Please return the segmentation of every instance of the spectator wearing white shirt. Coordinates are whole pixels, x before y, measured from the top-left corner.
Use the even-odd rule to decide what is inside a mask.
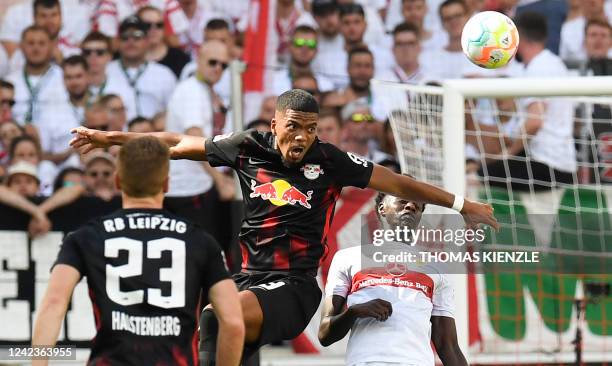
[[[444,48],[430,50],[424,49],[421,55],[420,63],[423,67],[426,73],[436,80],[440,81],[445,79],[460,78],[470,74],[482,74],[487,71],[471,63],[463,53],[461,45],[461,36],[463,28],[468,19],[468,14],[469,10],[466,4],[463,0],[446,0],[439,6],[439,13],[444,29],[448,36],[448,42]]]
[[[63,82],[62,71],[60,67],[52,63],[53,53],[53,42],[47,31],[43,28],[38,26],[30,26],[23,32],[21,46],[26,62],[24,67],[11,73],[7,78],[15,87],[15,99],[16,103],[13,109],[13,117],[21,124],[38,123],[43,115],[50,114],[56,105],[65,104],[68,98]]]
[[[340,7],[349,6],[352,4],[356,4],[362,6],[365,14],[365,18],[367,25],[363,38],[366,45],[379,45],[382,47],[388,47],[390,42],[389,38],[386,34],[384,24],[381,17],[381,13],[378,8],[381,4],[375,4],[381,2],[378,0],[337,0]]]
[[[79,53],[78,43],[80,40],[81,34],[77,39],[75,35],[71,38],[62,34],[63,26],[63,22],[62,11],[59,0],[35,0],[33,3],[33,24],[44,28],[50,35],[54,45],[53,56],[57,63],[60,63],[63,58]],[[12,55],[10,61],[10,71],[21,69],[25,62],[24,55],[20,50],[16,50]]]
[[[231,59],[239,59],[241,52],[240,48],[236,46],[236,40],[234,34],[231,33],[229,24],[226,20],[218,18],[210,20],[206,25],[204,32],[204,40],[207,41],[217,40],[223,42],[229,51]],[[222,99],[224,103],[229,105],[231,96],[231,91],[230,74],[229,70],[225,70],[222,75],[221,79],[214,85],[214,90]],[[196,58],[185,66],[180,76],[180,80],[184,80],[196,74],[197,68],[197,55]]]
[[[521,136],[513,139],[505,158],[488,164],[482,167],[480,172],[491,185],[507,188],[511,186],[513,190],[544,190],[556,187],[560,184],[573,184],[576,167],[576,154],[573,137],[573,103],[557,98],[544,99],[528,98],[520,101],[519,106],[526,117],[521,126]],[[547,30],[546,18],[538,13],[524,12],[515,20],[521,40],[518,51],[525,65],[524,77],[568,77],[568,72],[562,60],[546,48]]]
[[[155,62],[147,62],[146,57],[148,46],[147,32],[148,28],[146,24],[136,16],[132,16],[123,21],[120,28],[119,52],[120,56],[118,60],[110,62],[107,69],[108,85],[106,89],[108,93],[114,93],[121,97],[126,106],[128,119],[140,116],[147,118],[151,118],[157,113],[165,109],[176,84],[176,78],[170,69]]]
[[[336,0],[313,0],[311,6],[313,15],[318,27],[318,47],[317,58],[323,61],[318,64],[330,65],[325,62],[335,55],[336,50],[344,48],[344,40],[340,30],[340,22],[339,9]],[[328,53],[331,56],[327,57]]]
[[[95,5],[96,0],[63,0],[59,1],[53,0],[24,0],[9,7],[3,17],[0,26],[0,42],[5,48],[9,59],[19,48],[19,43],[23,31],[30,25],[38,25],[48,29],[54,36],[57,31],[58,46],[65,57],[78,52],[78,44],[91,27],[89,20]],[[41,10],[36,18],[34,13]],[[62,14],[70,14],[62,18]]]
[[[197,0],[178,0],[181,7],[189,22],[189,26],[187,30],[178,35],[181,49],[190,55],[192,59],[197,59],[198,50],[204,40],[204,29],[211,19],[218,18],[222,18],[222,15],[213,11],[209,11],[205,6],[205,4],[199,4]]]
[[[604,9],[604,0],[586,0],[581,2],[582,15],[571,20],[564,22],[561,29],[559,52],[560,57],[566,62],[575,63],[586,61],[587,57],[584,43],[585,29],[588,20],[595,19],[600,19],[608,21]]]
[[[448,36],[446,32],[439,31],[435,31],[426,27],[425,24],[425,17],[428,11],[428,6],[426,0],[402,0],[402,14],[404,18],[404,22],[411,23],[417,26],[419,31],[421,47],[425,50],[433,50],[443,48],[448,42]]]
[[[39,123],[40,137],[41,146],[43,153],[43,159],[50,161],[57,165],[60,169],[66,166],[78,166],[79,162],[78,157],[69,145],[71,135],[69,131],[73,128],[80,127],[84,120],[85,108],[89,100],[88,93],[87,66],[85,59],[82,56],[76,55],[65,59],[62,63],[63,78],[65,87],[69,97],[67,103],[56,105],[53,109],[52,115],[46,115],[41,117],[43,123]]]
[[[296,76],[305,73],[313,73],[317,79],[317,83],[321,92],[328,92],[333,90],[333,83],[324,76],[312,69],[311,64],[317,53],[317,33],[315,29],[309,26],[304,25],[296,27],[289,47],[290,59],[288,68],[282,68],[274,73],[273,81],[274,85],[273,89],[275,94],[279,95],[286,91],[291,89],[292,81]]]
[[[230,59],[227,47],[219,41],[207,41],[201,46],[198,62],[198,69],[195,75],[179,83],[171,98],[168,106],[166,130],[183,134],[210,137],[231,132],[230,124],[226,123],[226,115],[220,99],[213,90],[213,85],[218,82]],[[175,160],[170,163],[170,189],[167,195],[166,207],[175,214],[186,217],[201,225],[215,235],[221,234],[215,222],[213,211],[218,204],[219,195],[224,199],[232,198],[233,189],[228,197],[225,190],[233,188],[232,180],[213,168],[205,162],[199,162],[184,160]]]
[[[355,47],[365,47],[364,36],[367,24],[363,7],[358,4],[348,4],[340,7],[340,30],[344,39],[344,47],[337,49],[332,52],[328,52],[316,58],[313,64],[313,69],[324,69],[329,73],[328,77],[332,80],[336,89],[340,89],[346,87],[348,81],[348,52]],[[376,54],[376,61],[375,66],[376,70],[383,70],[393,63],[393,57],[389,49],[374,44],[369,47],[373,54]]]
[[[7,81],[0,79],[0,124],[12,120],[12,108],[15,103],[15,89],[13,84]]]
[[[87,63],[87,72],[89,88],[89,93],[90,101],[95,101],[105,94],[109,81],[106,74],[106,69],[112,58],[112,42],[110,38],[99,32],[93,31],[88,34],[84,39],[81,45],[81,52]]]
[[[588,21],[585,27],[585,40],[584,44],[587,57],[590,62],[595,62],[599,60],[606,60],[610,58],[610,53],[612,46],[612,26],[606,20],[596,19]]]
[[[291,42],[291,38],[297,26],[302,25],[307,25],[314,26],[315,22],[309,13],[299,9],[296,5],[294,0],[277,0],[276,5],[275,29],[278,37],[277,60],[279,65],[287,65],[289,62],[289,47]]]
[[[393,52],[395,64],[390,68],[385,70],[380,74],[377,77],[383,80],[402,83],[417,84],[421,83],[425,78],[424,72],[419,62],[422,47],[420,41],[420,35],[418,26],[412,23],[405,23],[398,24],[393,31]]]

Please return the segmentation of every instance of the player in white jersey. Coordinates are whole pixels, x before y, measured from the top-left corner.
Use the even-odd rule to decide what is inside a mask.
[[[367,258],[370,251],[359,246],[338,251],[333,258],[328,275],[325,291],[325,301],[319,333],[319,339],[322,345],[327,346],[343,338],[351,330],[346,355],[346,366],[405,366],[410,365],[433,366],[435,362],[431,342],[435,345],[437,353],[445,366],[454,365],[468,365],[458,345],[454,317],[454,292],[448,277],[428,264],[410,266],[404,264],[372,266],[372,258]],[[407,228],[416,229],[419,225],[424,205],[380,193],[376,199],[378,219],[385,229]],[[397,249],[411,251],[412,247],[405,243],[385,243],[384,252],[392,254]]]

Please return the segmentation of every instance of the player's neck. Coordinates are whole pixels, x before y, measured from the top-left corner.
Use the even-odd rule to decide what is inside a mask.
[[[132,197],[127,196],[123,191],[122,193],[122,207],[125,209],[132,209],[136,208],[141,209],[161,209],[163,206],[163,200],[164,196],[163,192],[161,192],[155,196],[144,197],[140,198]]]

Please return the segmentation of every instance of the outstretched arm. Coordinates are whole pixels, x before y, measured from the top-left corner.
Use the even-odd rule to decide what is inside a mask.
[[[101,131],[90,129],[83,127],[79,127],[71,130],[74,136],[70,143],[73,148],[78,149],[80,153],[84,154],[96,148],[104,148],[116,145],[122,145],[132,139],[147,135],[157,137],[166,143],[170,148],[171,159],[185,159],[202,161],[206,160],[205,149],[205,137],[184,135],[170,132],[139,133],[116,131]]]
[[[437,352],[444,366],[467,366],[468,364],[458,344],[456,330],[455,322],[453,318],[441,316],[431,316],[432,329],[431,337]]]
[[[62,322],[66,313],[73,291],[80,279],[80,273],[74,267],[64,264],[58,264],[53,268],[46,292],[41,303],[33,331],[32,342],[32,346],[51,346],[55,345],[61,328]],[[32,365],[48,365],[48,360],[37,360],[32,362]]]
[[[432,204],[449,208],[452,208],[455,200],[455,195],[452,194],[432,185],[418,181],[410,177],[395,173],[389,169],[376,164],[374,164],[372,175],[369,182],[368,187],[382,192],[411,201],[422,203]],[[464,217],[467,224],[472,226],[481,223],[489,225],[497,229],[499,226],[493,214],[493,209],[490,205],[472,201],[464,200],[463,206],[460,212]]]

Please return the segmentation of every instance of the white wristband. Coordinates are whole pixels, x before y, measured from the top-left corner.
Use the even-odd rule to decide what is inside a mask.
[[[464,197],[463,197],[459,195],[455,195],[453,204],[452,209],[456,210],[457,212],[461,212],[462,208],[463,210],[464,202]]]

